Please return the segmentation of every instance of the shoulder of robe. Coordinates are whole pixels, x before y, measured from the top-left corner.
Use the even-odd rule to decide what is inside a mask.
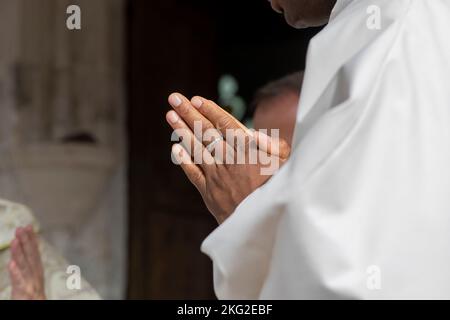
[[[11,202],[0,198],[0,251],[9,248],[10,245],[15,235],[15,230],[19,227],[24,227],[31,224],[36,232],[40,231],[39,230],[39,225],[33,214],[29,208],[21,204]]]

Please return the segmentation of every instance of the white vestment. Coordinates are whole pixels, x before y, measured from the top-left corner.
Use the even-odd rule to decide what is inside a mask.
[[[48,300],[96,300],[100,299],[98,294],[85,279],[81,276],[82,270],[74,266],[70,269],[68,262],[61,256],[45,241],[39,235],[38,240],[38,244],[43,267],[45,282],[45,292]],[[39,225],[31,211],[26,207],[20,204],[10,202],[6,200],[0,199],[0,300],[9,300],[11,297],[11,286],[8,268],[8,265],[11,259],[10,245],[15,236],[15,232],[18,227],[24,227],[31,224],[37,233],[39,229]]]
[[[450,43],[448,34],[450,29],[450,0],[338,0],[328,26],[311,41],[295,136],[294,148],[291,158],[271,180],[244,200],[229,219],[209,236],[202,245],[202,250],[213,259],[215,290],[219,299],[335,299],[346,298],[381,299],[450,298]]]

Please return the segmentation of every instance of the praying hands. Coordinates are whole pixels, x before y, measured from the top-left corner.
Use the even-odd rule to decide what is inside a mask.
[[[9,272],[11,281],[12,291],[11,298],[14,300],[46,300],[44,280],[44,271],[38,246],[38,239],[36,234],[33,230],[32,226],[28,226],[25,228],[18,228],[14,239],[11,245],[11,260],[9,264]]]
[[[249,130],[231,115],[211,101],[200,97],[195,97],[190,100],[177,92],[169,96],[169,104],[175,109],[168,112],[166,118],[180,141],[173,146],[172,151],[174,161],[181,166],[188,178],[196,187],[201,194],[206,205],[219,224],[223,223],[234,211],[239,204],[250,194],[265,183],[289,157],[290,147],[285,141],[262,133]]]

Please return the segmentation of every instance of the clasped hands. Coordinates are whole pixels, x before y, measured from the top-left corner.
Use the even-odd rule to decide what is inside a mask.
[[[235,118],[212,101],[197,96],[189,100],[180,93],[172,93],[168,100],[173,109],[167,113],[166,120],[174,130],[173,140],[180,141],[172,146],[172,158],[175,163],[180,165],[188,178],[197,188],[209,210],[221,225],[234,211],[239,204],[250,194],[265,183],[288,158],[290,153],[290,147],[285,141],[275,137],[271,137],[264,133],[251,130],[247,128]]]

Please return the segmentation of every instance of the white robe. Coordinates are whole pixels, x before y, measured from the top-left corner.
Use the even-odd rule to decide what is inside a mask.
[[[38,244],[44,272],[46,297],[50,300],[96,300],[100,299],[98,294],[85,279],[81,277],[79,289],[70,289],[67,285],[68,281],[71,282],[69,278],[73,274],[68,272],[69,263],[61,256],[40,236],[38,238]],[[24,227],[28,225],[32,225],[35,231],[39,232],[39,225],[32,212],[26,207],[20,204],[7,201],[0,198],[0,300],[9,300],[11,297],[11,286],[8,268],[8,265],[11,259],[10,245],[15,236],[15,232],[18,227]]]
[[[335,299],[346,298],[381,299],[450,298],[450,37],[450,0],[338,0],[328,26],[311,41],[307,61],[307,66],[295,137],[295,146],[290,160],[272,179],[245,199],[226,222],[215,230],[203,243],[202,250],[213,259],[215,290],[219,299]],[[378,6],[381,14],[381,30],[373,30],[366,26],[371,17],[366,10],[372,5]]]

